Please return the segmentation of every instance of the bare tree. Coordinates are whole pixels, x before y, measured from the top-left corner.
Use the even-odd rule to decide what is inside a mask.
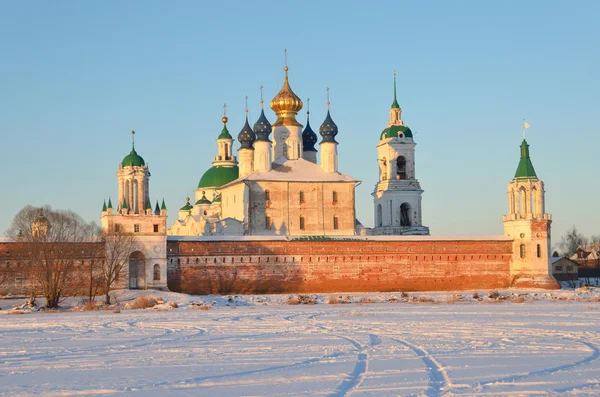
[[[128,261],[131,253],[141,250],[141,245],[136,237],[132,234],[120,232],[104,235],[103,240],[105,244],[105,258],[103,262],[102,270],[105,292],[105,304],[111,304],[110,291],[114,284],[120,278],[124,266]]]
[[[587,238],[578,232],[575,226],[567,231],[566,235],[562,237],[562,240],[560,244],[562,256],[569,258],[575,253],[578,247],[587,243]]]
[[[25,244],[28,255],[25,274],[29,277],[33,297],[37,288],[46,299],[46,307],[53,308],[58,307],[61,300],[72,285],[72,281],[78,275],[74,274],[76,259],[81,258],[80,249],[84,243],[90,243],[97,227],[87,224],[79,215],[69,210],[53,210],[48,206],[41,208],[26,206],[15,216],[7,234]]]

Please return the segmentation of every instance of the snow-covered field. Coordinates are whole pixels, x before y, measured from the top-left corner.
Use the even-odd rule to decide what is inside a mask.
[[[599,290],[589,291],[530,292],[518,299],[519,292],[500,290],[500,294],[517,300],[473,299],[472,293],[448,294],[391,294],[342,296],[341,300],[364,303],[327,304],[328,296],[312,296],[319,304],[286,305],[289,296],[195,297],[171,293],[159,293],[166,302],[152,309],[47,313],[43,312],[9,315],[7,310],[19,301],[0,298],[0,395],[77,396],[113,395],[166,396],[342,396],[451,395],[550,395],[575,394],[600,395],[600,315]],[[117,297],[122,303],[140,292],[117,291]],[[169,308],[168,302],[178,301],[178,308]]]

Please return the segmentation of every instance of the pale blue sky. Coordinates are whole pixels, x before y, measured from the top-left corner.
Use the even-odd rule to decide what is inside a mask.
[[[250,115],[253,123],[259,114],[259,85],[264,85],[267,102],[280,90],[283,76],[283,48],[288,48],[291,86],[302,99],[311,98],[311,125],[318,128],[326,113],[325,87],[331,87],[331,114],[339,128],[339,170],[363,181],[357,189],[357,216],[366,226],[373,223],[372,191],[377,178],[376,146],[380,132],[386,125],[392,98],[392,74],[398,71],[398,100],[403,110],[403,120],[417,134],[416,172],[423,188],[423,219],[434,235],[502,234],[502,216],[506,211],[506,182],[513,177],[518,161],[523,116],[532,124],[528,135],[534,167],[547,186],[547,211],[553,214],[554,242],[573,224],[585,234],[600,234],[598,162],[600,143],[597,115],[600,104],[600,53],[599,2],[512,1],[340,2],[286,2],[114,1],[0,2],[0,180],[3,209],[0,213],[0,231],[5,231],[15,213],[26,204],[71,208],[88,220],[98,221],[103,199],[117,196],[116,172],[118,164],[130,150],[130,130],[136,129],[136,147],[151,168],[151,198],[165,199],[170,211],[169,224],[212,162],[220,129],[223,103],[228,103],[229,129],[235,137],[243,125],[244,96],[250,97]],[[276,120],[269,108],[267,117]]]

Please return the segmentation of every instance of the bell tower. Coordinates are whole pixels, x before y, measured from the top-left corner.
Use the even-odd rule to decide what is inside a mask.
[[[138,289],[143,288],[167,289],[166,227],[167,211],[164,201],[159,209],[157,200],[155,209],[153,212],[149,192],[149,182],[150,174],[148,166],[142,157],[137,153],[133,142],[132,150],[119,164],[117,173],[118,185],[118,192],[117,211],[113,211],[112,199],[103,205],[101,218],[102,234],[109,241],[111,236],[128,235],[134,236],[137,248],[135,252],[130,253],[129,263],[123,266],[122,285]],[[132,131],[132,137],[136,132]]]
[[[380,140],[377,148],[378,154],[379,180],[372,195],[374,199],[374,217],[375,221],[372,233],[376,235],[429,235],[429,228],[422,224],[421,196],[423,192],[416,177],[415,166],[415,148],[416,144],[413,139],[413,133],[403,122],[401,118],[402,111],[398,103],[396,95],[396,75],[394,72],[394,98],[390,111],[390,118],[387,126],[380,135]]]
[[[503,216],[504,234],[513,239],[513,253],[510,270],[511,276],[511,286],[517,288],[533,288],[556,289],[561,287],[553,277],[550,263],[551,215],[545,212],[545,199],[544,182],[537,177],[529,155],[529,145],[524,138],[520,147],[520,160],[513,180],[508,183],[508,215]]]

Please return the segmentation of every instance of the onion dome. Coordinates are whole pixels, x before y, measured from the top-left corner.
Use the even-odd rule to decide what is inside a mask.
[[[206,204],[210,205],[212,203],[206,198],[205,193],[205,191],[202,191],[202,195],[201,199],[197,200],[195,204],[198,205],[206,205]]]
[[[229,119],[225,116],[223,116],[222,121],[224,124],[224,126],[219,136],[218,135],[218,139],[233,139],[228,130],[226,124],[228,120]]]
[[[40,208],[39,213],[35,220],[34,219],[34,224],[39,225],[46,225],[46,227],[49,223],[49,221],[45,216],[42,208]]]
[[[256,135],[256,141],[265,141],[270,142],[269,136],[272,130],[272,126],[266,117],[264,113],[264,109],[261,109],[261,113],[259,118],[254,125],[253,129]]]
[[[338,128],[332,119],[328,110],[326,118],[322,125],[319,127],[319,132],[322,137],[322,142],[330,142],[337,143],[335,137],[338,133]]]
[[[135,166],[140,167],[145,165],[145,163],[144,159],[140,156],[139,156],[135,150],[134,142],[133,140],[132,149],[132,150],[129,155],[128,155],[123,159],[122,164],[123,167],[128,166]],[[135,132],[136,131],[132,131],[132,136],[134,136]]]
[[[180,210],[184,211],[188,211],[192,210],[193,207],[190,204],[190,199],[188,196],[186,199],[186,203]]]
[[[403,125],[391,125],[383,130],[380,137],[380,140],[402,136],[408,138],[413,138],[412,131],[407,127]]]
[[[302,100],[293,92],[289,84],[288,73],[288,68],[286,65],[284,69],[285,73],[285,77],[283,86],[277,95],[271,100],[270,105],[271,109],[275,112],[278,118],[276,122],[272,125],[276,126],[283,125],[296,126],[300,126],[295,117],[302,108],[303,104]]]
[[[306,127],[302,133],[303,147],[303,151],[312,151],[316,152],[317,151],[314,146],[317,142],[317,136],[310,126],[309,119],[309,112],[307,112],[307,120]]]
[[[241,145],[240,149],[253,149],[253,144],[256,139],[256,135],[250,126],[248,121],[248,117],[246,114],[246,120],[244,126],[238,135],[238,140]]]
[[[529,151],[529,145],[524,138],[521,145],[521,156],[516,173],[515,174],[515,179],[537,179],[537,176],[530,158]]]
[[[229,167],[221,166],[213,166],[206,171],[201,178],[198,185],[198,188],[217,188],[222,186],[239,178],[239,170],[238,166]]]

